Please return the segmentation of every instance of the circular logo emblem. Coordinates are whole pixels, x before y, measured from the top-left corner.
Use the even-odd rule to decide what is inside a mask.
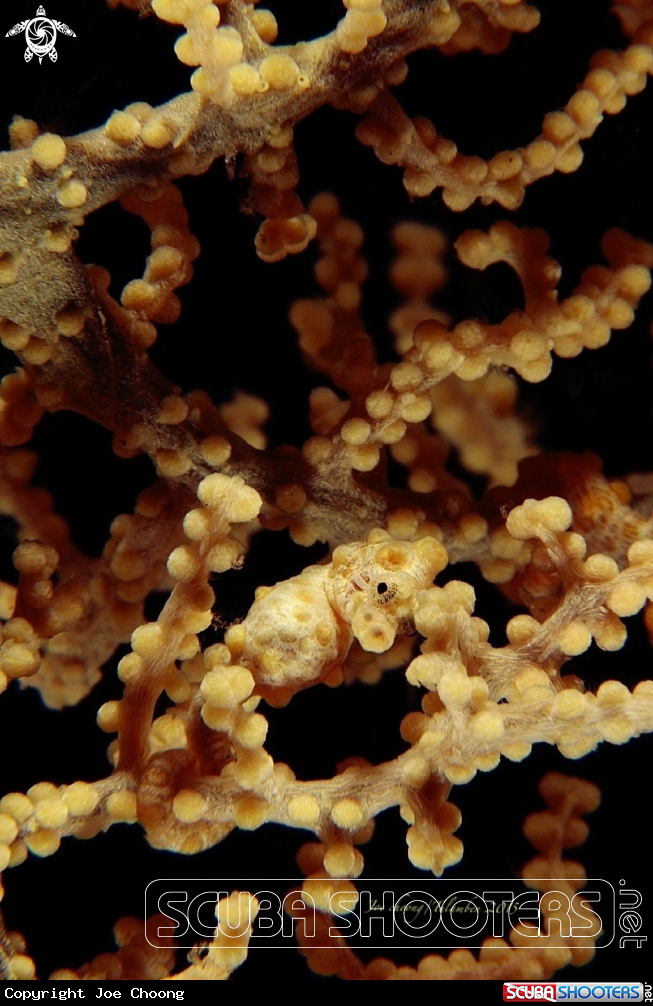
[[[47,17],[39,16],[29,21],[25,31],[25,36],[28,48],[41,59],[45,55],[54,49],[57,35],[57,30],[53,21]]]
[[[39,6],[34,18],[22,21],[16,24],[7,32],[5,37],[18,35],[24,31],[27,45],[24,55],[25,62],[30,62],[35,54],[38,58],[40,64],[46,54],[53,63],[57,61],[58,56],[55,44],[58,32],[64,35],[75,37],[75,32],[65,23],[47,17],[43,6]]]

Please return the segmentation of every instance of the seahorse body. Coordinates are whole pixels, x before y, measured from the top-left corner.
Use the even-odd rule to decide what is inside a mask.
[[[225,639],[234,659],[250,669],[260,687],[293,692],[324,680],[338,671],[354,639],[366,650],[379,653],[391,648],[397,634],[413,631],[413,601],[416,591],[430,586],[435,575],[447,564],[446,551],[435,538],[426,537],[414,542],[397,542],[382,530],[374,530],[366,542],[340,546],[334,552],[330,563],[309,567],[299,575],[269,588],[259,588],[254,603],[244,621],[227,632]]]

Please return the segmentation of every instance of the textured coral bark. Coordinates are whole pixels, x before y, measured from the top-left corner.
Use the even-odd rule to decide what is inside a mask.
[[[104,430],[64,411],[66,405],[122,436],[138,418],[156,416],[161,398],[175,389],[205,388],[219,405],[240,389],[270,402],[269,446],[300,445],[308,436],[307,395],[325,379],[303,366],[287,316],[292,300],[318,295],[311,273],[315,247],[298,259],[264,265],[253,252],[257,222],[240,213],[251,206],[246,185],[238,176],[245,162],[233,154],[256,147],[260,129],[209,106],[195,130],[198,150],[226,153],[207,174],[181,182],[192,231],[202,244],[194,282],[180,291],[184,311],[176,328],[163,327],[151,353],[155,366],[121,344],[100,301],[92,302],[92,333],[66,372],[65,395],[37,429],[34,447],[42,453],[36,481],[54,491],[57,507],[71,522],[75,545],[99,553],[114,515],[132,510],[136,492],[153,481],[149,460],[115,458]],[[164,852],[151,859],[140,832],[116,827],[90,844],[67,840],[53,859],[31,860],[6,876],[8,925],[25,933],[42,977],[61,965],[75,967],[111,945],[108,928],[119,916],[139,913],[144,884],[152,877],[194,870],[203,875],[295,875],[296,832],[271,824],[266,832],[236,832],[194,864]],[[564,105],[587,71],[587,60],[598,48],[623,48],[624,39],[605,4],[587,2],[570,14],[554,4],[540,3],[544,23],[535,33],[515,37],[502,55],[422,53],[413,58],[407,84],[396,93],[410,115],[426,115],[467,154],[490,159],[537,137],[543,115]],[[526,470],[524,494],[494,489],[484,513],[507,512],[527,495],[569,496],[585,450],[601,454],[609,477],[650,470],[650,296],[632,328],[614,333],[609,347],[556,361],[551,378],[542,384],[520,384],[523,404],[541,447],[577,452],[571,463]],[[35,118],[47,131],[71,135],[100,125],[113,110],[138,99],[158,104],[187,88],[187,69],[176,64],[170,47],[179,30],[123,9],[113,12],[72,4],[57,13],[77,31],[79,42],[63,40],[57,67],[25,66],[13,40],[5,95],[14,99],[6,111]],[[364,285],[364,324],[376,339],[380,362],[395,360],[385,320],[398,301],[385,278],[390,258],[389,227],[410,218],[444,228],[452,242],[467,228],[489,229],[507,210],[476,204],[461,217],[444,206],[439,196],[409,203],[397,168],[378,163],[371,151],[353,140],[354,117],[322,106],[296,130],[303,202],[328,188],[340,197],[344,214],[363,225],[372,278]],[[509,219],[518,226],[544,228],[553,236],[551,255],[564,265],[561,297],[569,297],[585,267],[601,260],[599,244],[605,230],[619,225],[641,239],[653,236],[645,142],[651,94],[631,98],[625,112],[602,123],[578,172],[539,181]],[[416,689],[398,672],[375,687],[302,690],[285,710],[264,709],[271,725],[266,747],[276,761],[288,761],[301,779],[329,779],[338,760],[360,754],[376,764],[396,757],[406,747],[399,735],[400,716],[420,709]],[[12,701],[22,717],[4,737],[5,790],[25,790],[40,778],[62,783],[107,776],[106,740],[93,725],[98,706],[122,696],[113,661],[102,683],[73,711],[46,713],[33,689],[3,696],[7,712]],[[233,448],[232,465],[274,507],[280,490],[300,480],[310,492],[313,525],[328,529],[330,544],[357,539],[404,501],[405,473],[395,458],[389,462],[391,492],[384,492],[381,469],[355,476],[332,468],[327,479],[304,482],[305,462],[292,455],[262,456],[241,442]],[[458,876],[509,876],[529,855],[517,841],[520,819],[538,807],[533,779],[549,767],[566,768],[554,748],[539,746],[530,762],[508,765],[453,791],[464,812],[461,836],[467,849]],[[602,840],[588,847],[588,873],[642,888],[649,875],[646,857],[622,805],[641,806],[646,743],[638,739],[625,748],[605,748],[573,769],[602,785],[605,803],[597,828]],[[205,630],[204,644],[217,642],[223,625],[246,615],[256,587],[290,577],[326,554],[326,545],[302,549],[280,532],[256,537],[243,569],[217,574],[216,623]],[[111,206],[88,218],[77,246],[80,258],[109,268],[114,296],[141,271],[149,240],[141,221]],[[457,323],[473,316],[489,327],[522,306],[520,292],[505,265],[479,273],[453,266],[453,283],[434,299]],[[594,689],[608,677],[633,685],[649,675],[643,628],[632,618],[628,647],[614,655],[589,651],[564,666]],[[75,284],[83,301],[89,282],[71,255],[59,256],[55,273],[37,252],[26,259],[42,318],[66,307]],[[384,815],[375,842],[364,848],[369,873],[388,876],[417,873],[405,860],[404,826]],[[489,621],[500,647],[504,623],[519,612],[521,583],[511,584],[507,602],[470,568],[453,566],[445,576],[474,580],[478,614]],[[121,156],[119,170],[108,163],[89,190],[95,206],[131,188],[136,177],[161,156],[154,148],[145,158]],[[290,4],[273,5],[287,43],[334,28],[341,5],[315,4],[314,21]],[[76,875],[92,886],[101,872],[111,890],[102,892],[104,931],[71,900],[62,945],[51,939]],[[392,63],[405,40],[401,18],[394,34],[371,41],[356,71],[364,78]],[[341,55],[328,72],[329,87],[296,103],[292,117],[299,120],[354,84]],[[590,965],[584,976],[637,979],[636,952]],[[195,453],[191,473],[180,477],[171,509],[189,510],[198,480],[212,467]],[[173,426],[147,445],[150,455],[188,445],[188,431]],[[346,368],[333,380],[363,406],[353,375]],[[604,515],[600,505],[584,515],[583,534],[594,534]],[[4,225],[24,214],[24,196],[6,202]],[[172,117],[179,127],[195,95],[177,98]],[[160,825],[155,807],[142,813],[153,839]],[[163,560],[179,541],[152,539]],[[421,16],[430,4],[386,4]],[[276,116],[282,97],[262,107],[262,118]],[[131,706],[140,716],[149,710],[137,694]],[[234,978],[256,977],[251,961]],[[7,552],[13,550],[12,525],[6,522]],[[381,160],[400,161],[394,150],[381,151]],[[5,373],[16,363],[3,349]],[[315,978],[298,962],[300,979]],[[468,478],[479,493],[482,475]],[[159,614],[154,598],[146,618]],[[6,27],[24,15],[10,12]],[[454,476],[464,476],[454,457]]]

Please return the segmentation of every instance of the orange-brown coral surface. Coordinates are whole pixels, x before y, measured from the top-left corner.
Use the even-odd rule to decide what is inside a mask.
[[[5,978],[229,979],[258,978],[236,883],[215,912],[234,932],[189,955],[149,946],[140,914],[144,888],[155,877],[291,877],[316,899],[327,943],[329,895],[368,876],[561,877],[572,894],[586,874],[645,891],[650,860],[641,835],[653,714],[648,634],[653,635],[653,495],[650,375],[651,268],[650,144],[653,7],[651,0],[540,0],[271,0],[267,8],[250,0],[61,0],[58,58],[24,59],[25,2],[3,6],[2,97],[8,149],[0,155],[0,457],[2,764],[0,847],[5,922],[0,941]],[[638,948],[592,950],[595,934],[556,946],[515,933],[512,944],[490,939],[480,952],[360,958],[341,940],[265,962],[282,976],[371,980],[542,978],[572,964],[594,979],[640,980]],[[588,836],[583,816],[592,812],[585,867],[562,857]]]

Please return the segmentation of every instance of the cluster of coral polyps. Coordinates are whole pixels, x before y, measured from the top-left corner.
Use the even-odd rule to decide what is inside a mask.
[[[431,584],[448,560],[442,544],[406,517],[389,523],[412,533],[401,539],[380,530],[371,531],[366,542],[337,547],[330,561],[273,587],[261,588],[246,619],[226,632],[226,644],[213,645],[201,654],[198,635],[211,621],[209,574],[240,564],[232,527],[252,521],[261,509],[261,497],[240,476],[208,475],[198,486],[199,506],[188,511],[182,524],[188,541],[173,548],[166,563],[174,585],[158,621],[138,626],[131,635],[132,650],[118,665],[125,698],[100,707],[98,725],[118,736],[109,749],[117,771],[103,782],[58,787],[44,782],[0,800],[2,865],[18,865],[29,855],[54,855],[63,836],[89,837],[117,821],[140,821],[152,846],[191,854],[215,844],[235,826],[252,831],[269,820],[316,832],[320,842],[304,848],[299,862],[307,874],[305,890],[323,912],[345,877],[357,877],[364,867],[359,845],[370,838],[375,815],[396,804],[408,824],[408,856],[415,866],[439,873],[462,857],[462,844],[453,834],[461,822],[459,812],[446,799],[451,784],[465,784],[478,772],[494,769],[502,756],[522,761],[536,741],[554,742],[567,757],[578,758],[604,740],[620,744],[653,727],[653,682],[642,682],[632,694],[618,681],[603,682],[596,695],[584,692],[578,679],[559,674],[564,661],[588,647],[593,637],[604,650],[620,648],[626,635],[621,618],[635,614],[653,595],[653,541],[634,540],[622,565],[602,551],[586,557],[586,539],[571,527],[573,511],[564,498],[528,499],[510,511],[499,540],[518,571],[546,568],[547,618],[517,615],[507,624],[508,646],[491,647],[487,622],[473,615],[475,593],[469,584],[453,580],[441,588]],[[288,765],[274,763],[264,747],[268,722],[257,709],[263,696],[274,704],[286,704],[296,691],[320,682],[338,685],[353,638],[366,653],[382,656],[393,648],[396,636],[418,631],[424,642],[405,672],[410,683],[425,689],[421,712],[406,715],[400,729],[410,748],[394,762],[376,766],[353,762],[331,781],[299,782]],[[219,940],[207,957],[193,964],[187,977],[204,977],[221,962],[226,976],[243,956],[222,950]],[[31,573],[38,557],[46,574],[48,553],[22,544],[17,561]],[[560,953],[547,960],[546,946],[528,954],[524,967],[549,968],[560,963]],[[16,663],[16,634],[11,619],[6,623],[2,662]],[[539,849],[552,828],[533,823],[527,832]],[[164,690],[172,706],[156,717],[155,704]],[[15,973],[25,966],[19,953]]]
[[[605,346],[613,332],[627,328],[650,285],[653,247],[619,230],[608,230],[601,245],[605,263],[588,267],[568,296],[560,293],[561,269],[542,230],[502,221],[460,234],[454,246],[461,264],[473,270],[509,265],[521,284],[524,304],[499,321],[452,317],[432,300],[447,281],[446,238],[434,227],[406,222],[395,227],[391,281],[402,300],[389,318],[396,356],[382,360],[363,313],[364,233],[329,193],[302,205],[293,130],[325,104],[364,116],[355,133],[384,163],[400,166],[412,197],[441,192],[448,209],[462,212],[476,200],[516,210],[529,184],[580,167],[583,142],[643,88],[653,68],[652,0],[617,0],[614,7],[628,42],[623,52],[599,52],[566,106],[545,116],[540,134],[486,159],[464,154],[425,117],[408,118],[392,92],[409,74],[405,57],[430,46],[446,56],[476,48],[490,56],[538,26],[539,12],[520,0],[347,0],[333,31],[296,45],[276,45],[276,17],[248,0],[110,0],[180,27],[175,52],[192,70],[191,91],[157,108],[139,100],[113,112],[102,127],[65,139],[20,116],[10,126],[12,150],[0,157],[0,341],[21,363],[0,385],[0,511],[15,521],[14,582],[0,584],[0,689],[14,681],[35,688],[52,709],[76,704],[91,691],[119,646],[129,647],[116,665],[122,695],[100,705],[97,723],[111,737],[107,778],[36,784],[0,799],[0,870],[54,855],[66,837],[90,838],[118,823],[139,824],[152,848],[191,854],[213,847],[235,829],[254,831],[270,821],[313,834],[298,852],[304,887],[321,911],[318,939],[327,940],[333,892],[352,898],[377,815],[396,806],[407,826],[408,858],[414,867],[440,874],[463,856],[451,789],[546,742],[571,759],[653,730],[653,682],[604,681],[594,692],[563,667],[592,646],[616,652],[627,640],[626,620],[641,613],[653,636],[653,530],[651,476],[607,480],[595,456],[539,453],[533,426],[518,411],[518,381],[541,383],[554,363]],[[204,390],[186,391],[158,371],[149,353],[161,325],[176,322],[199,250],[175,179],[202,174],[221,157],[250,180],[248,208],[264,217],[255,243],[260,258],[272,263],[318,239],[317,297],[295,300],[290,315],[305,362],[325,380],[309,397],[310,437],[303,443],[266,450],[267,403],[244,393],[217,407]],[[331,779],[305,780],[268,752],[266,705],[280,708],[311,687],[378,681],[386,671],[402,668],[419,705],[397,723],[407,748],[382,765],[351,757]],[[149,457],[157,476],[128,513],[115,517],[101,556],[91,559],[76,546],[47,492],[32,485],[36,456],[24,448],[45,413],[68,409],[109,429],[119,458]],[[307,941],[303,949],[314,971],[350,979],[538,978],[589,958],[595,934],[555,947],[546,933],[535,945],[517,930],[512,943],[487,940],[477,960],[466,950],[425,958],[415,971],[381,959],[364,966],[340,941],[321,949]],[[114,930],[119,949],[53,978],[225,978],[244,960],[258,905],[246,891],[234,891],[215,906],[220,928],[176,975],[171,946],[155,951],[134,919],[121,919]],[[540,790],[550,809],[527,818],[526,833],[538,852],[524,878],[563,877],[565,893],[583,883],[582,867],[562,859],[563,849],[580,843],[599,796],[592,785],[550,774]],[[107,269],[82,263],[73,249],[86,215],[115,201],[149,227],[152,247],[141,276],[126,283],[117,301]],[[298,546],[326,543],[324,558],[281,583],[260,582],[249,611],[227,626],[224,580],[250,560],[250,539],[261,530],[286,531]],[[471,584],[439,575],[460,561],[475,562],[482,576],[522,611],[506,619],[506,645],[492,645]],[[5,976],[31,979],[36,971],[21,934],[0,932]],[[480,501],[447,464],[454,449],[464,469],[489,481]],[[144,615],[153,594],[163,601],[158,617]],[[401,473],[389,482],[390,457]]]

